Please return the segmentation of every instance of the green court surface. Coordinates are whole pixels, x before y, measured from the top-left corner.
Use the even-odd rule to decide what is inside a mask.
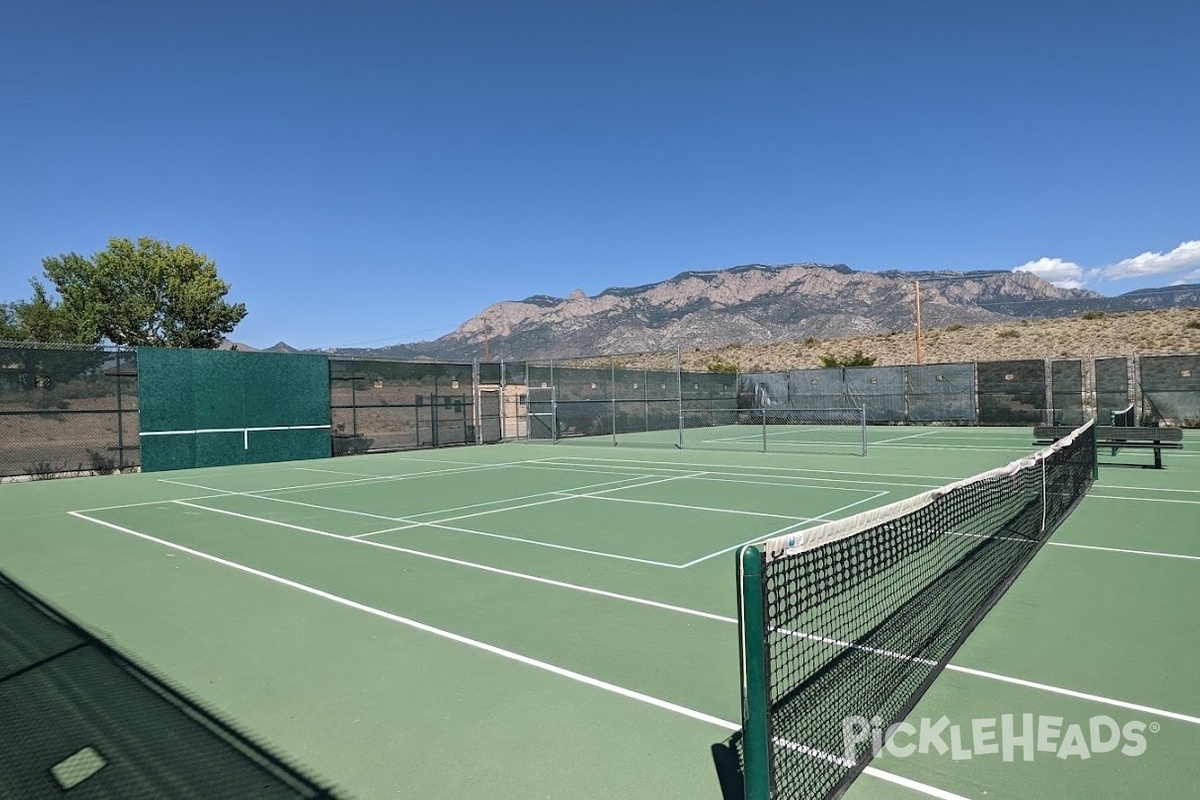
[[[348,797],[495,798],[721,798],[711,749],[741,726],[734,553],[738,545],[888,504],[1034,452],[1030,429],[872,427],[868,456],[704,451],[648,447],[517,444],[1,485],[0,570],[115,646]],[[1141,469],[1149,454],[1101,455],[1100,478],[1087,497],[963,646],[908,719],[915,729],[944,717],[961,731],[958,748],[877,757],[846,795],[855,798],[1193,797],[1200,774],[1200,635],[1200,436],[1188,431],[1184,450],[1164,453],[1165,470]],[[999,730],[1004,714],[1061,729],[1047,751],[1017,746],[1011,755],[972,751],[972,723]],[[1142,734],[1144,746],[1137,756],[1098,747],[1058,753],[1072,725],[1084,732],[1100,716]]]

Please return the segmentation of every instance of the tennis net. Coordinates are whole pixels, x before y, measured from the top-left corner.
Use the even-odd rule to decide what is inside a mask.
[[[746,799],[839,797],[868,764],[897,723],[903,720],[957,649],[1092,485],[1096,470],[1094,423],[1089,422],[1050,448],[1002,467],[854,517],[742,548],[738,554],[743,720],[741,745]],[[874,737],[874,728],[885,732],[881,740]]]

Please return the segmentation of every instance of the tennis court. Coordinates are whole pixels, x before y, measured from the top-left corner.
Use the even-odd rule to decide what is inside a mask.
[[[807,455],[785,449],[762,453],[652,447],[525,443],[4,485],[0,570],[348,797],[722,797],[712,749],[741,727],[735,553],[741,545],[876,508],[1009,462],[1035,450],[1029,428],[869,427],[869,454]],[[1166,454],[1166,471],[1139,469],[1145,454],[1102,455],[1098,482],[952,660],[909,717],[914,727],[946,717],[945,752],[882,753],[848,791],[855,798],[1191,797],[1200,774],[1192,755],[1200,746],[1200,646],[1195,615],[1200,573],[1200,440],[1189,430],[1183,451]],[[972,753],[972,722],[992,720],[997,744],[1003,715],[1059,728],[1046,747]],[[1144,747],[1134,756],[1115,749],[1062,747],[1075,724],[1090,745],[1090,721],[1103,715],[1121,727],[1144,723]]]

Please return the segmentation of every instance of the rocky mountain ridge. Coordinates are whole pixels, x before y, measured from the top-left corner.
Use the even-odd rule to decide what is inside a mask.
[[[492,359],[561,358],[589,354],[720,347],[733,343],[756,344],[878,334],[914,328],[914,282],[920,280],[923,328],[933,329],[950,325],[996,324],[1019,319],[1041,319],[1075,315],[1091,310],[1113,312],[1200,305],[1200,285],[1134,291],[1116,298],[1086,290],[1058,288],[1029,272],[997,271],[859,272],[846,266],[809,263],[772,266],[753,264],[723,270],[683,272],[666,281],[633,287],[613,287],[590,297],[579,289],[564,298],[545,295],[495,303],[463,323],[457,330],[436,340],[369,350],[340,349],[332,352],[400,358],[465,359],[483,358],[485,347]]]
[[[713,350],[732,344],[757,345],[885,334],[914,330],[914,282],[921,281],[922,323],[925,330],[1073,317],[1089,312],[1122,313],[1160,309],[1200,307],[1200,283],[1141,289],[1110,298],[1088,290],[1058,288],[1027,271],[903,271],[859,272],[846,266],[808,263],[772,266],[748,265],[721,270],[683,272],[666,281],[632,287],[612,287],[592,297],[577,289],[565,298],[543,295],[492,304],[438,340],[376,348],[325,348],[319,352],[409,360],[471,360],[484,358],[513,360],[685,349]],[[267,351],[297,352],[282,341]]]

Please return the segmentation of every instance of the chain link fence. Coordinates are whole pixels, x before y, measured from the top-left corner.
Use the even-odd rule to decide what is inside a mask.
[[[0,460],[0,477],[25,476],[35,479],[78,474],[107,474],[139,466],[138,392],[136,351],[124,349],[0,342]]]
[[[329,361],[329,388],[333,455],[341,455],[477,443],[475,407],[475,365],[392,361],[375,359],[331,357]]]
[[[1187,427],[1200,427],[1200,355],[1144,356],[1139,359],[1140,391],[1143,400],[1142,419],[1148,423],[1160,421],[1170,424]]]
[[[710,437],[705,429],[761,424],[768,413],[865,409],[867,424],[1007,425],[1078,424],[1093,417],[1108,425],[1113,414],[1134,405],[1138,423],[1200,427],[1200,355],[1140,356],[793,370],[774,372],[690,372],[682,369],[680,352],[657,352],[552,361],[461,363],[409,362],[360,357],[329,356],[328,377],[332,455],[515,441],[572,441],[605,445],[705,447],[737,436]],[[138,385],[137,352],[129,349],[0,342],[0,479],[115,472],[139,467],[139,392],[155,388]]]

